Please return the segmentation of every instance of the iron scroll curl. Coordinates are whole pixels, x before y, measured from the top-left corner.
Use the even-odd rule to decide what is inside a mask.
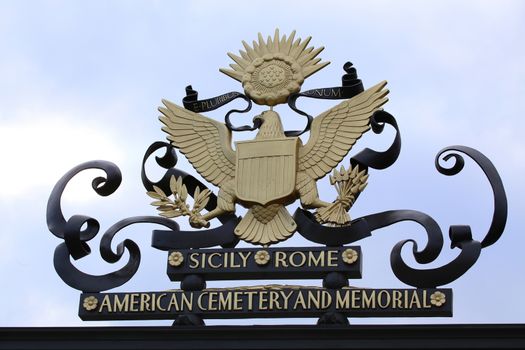
[[[458,278],[474,265],[480,255],[482,249],[496,242],[501,236],[506,225],[507,213],[507,201],[505,191],[500,176],[491,161],[479,151],[469,147],[456,145],[444,148],[436,155],[435,164],[437,171],[447,176],[457,175],[464,167],[464,159],[460,153],[465,154],[475,161],[485,174],[491,186],[494,200],[494,210],[490,227],[481,242],[473,239],[471,227],[467,225],[452,225],[449,229],[449,237],[451,242],[450,249],[457,248],[461,250],[460,254],[449,263],[441,267],[433,269],[421,270],[409,267],[402,259],[401,252],[403,246],[412,240],[402,241],[395,245],[391,253],[391,265],[395,275],[402,281],[410,285],[421,287],[433,287],[449,283]],[[445,162],[454,158],[454,162],[449,168],[439,164],[442,158]]]
[[[130,239],[126,239],[118,244],[114,252],[111,247],[112,241],[116,233],[128,226],[137,223],[152,223],[159,224],[176,231],[179,227],[176,222],[161,217],[149,216],[142,216],[127,218],[116,223],[103,234],[100,245],[101,256],[107,263],[114,263],[120,260],[127,250],[129,254],[129,259],[123,267],[116,271],[103,275],[90,275],[79,270],[72,264],[70,257],[76,260],[80,259],[90,254],[91,250],[87,242],[95,237],[101,228],[97,219],[84,215],[74,215],[66,220],[62,212],[61,203],[62,194],[70,180],[82,171],[90,169],[98,169],[105,172],[105,177],[96,177],[92,182],[92,189],[101,196],[108,196],[115,192],[121,184],[122,178],[119,168],[111,162],[98,160],[82,163],[68,172],[57,182],[49,198],[47,208],[47,222],[49,230],[57,237],[64,239],[64,242],[58,245],[54,254],[54,265],[55,269],[64,282],[74,288],[86,292],[97,292],[114,288],[124,284],[134,276],[138,269],[141,257],[138,245]]]
[[[420,288],[433,288],[450,283],[461,276],[472,267],[479,257],[482,249],[496,242],[501,236],[505,227],[507,215],[507,201],[505,191],[500,176],[491,161],[480,152],[472,148],[464,146],[451,146],[443,149],[437,154],[435,162],[436,168],[440,173],[449,176],[457,175],[464,167],[465,163],[464,159],[460,153],[465,154],[475,161],[485,174],[491,186],[494,196],[494,210],[491,224],[484,238],[480,242],[474,239],[469,225],[453,225],[449,227],[450,249],[459,248],[461,252],[455,259],[441,267],[430,269],[418,269],[408,266],[403,259],[401,253],[403,247],[408,243],[412,243],[412,253],[417,263],[424,264],[433,262],[441,253],[444,241],[441,229],[432,217],[424,213],[413,210],[392,210],[369,215],[353,220],[350,226],[336,228],[323,226],[317,223],[311,214],[301,209],[297,210],[294,216],[298,223],[298,232],[308,239],[318,243],[335,246],[346,244],[371,235],[373,231],[402,221],[412,221],[419,224],[424,228],[428,238],[426,245],[420,250],[416,241],[411,239],[400,241],[393,247],[390,257],[391,266],[394,273],[399,280],[409,285]],[[360,157],[359,166],[365,165],[362,159],[368,159],[368,164],[382,165],[389,162],[383,161],[376,161],[373,155],[380,156],[375,151],[365,150],[366,157]],[[447,167],[440,164],[441,159],[445,161],[453,159],[454,163]]]
[[[127,250],[129,254],[129,258],[125,265],[116,271],[102,275],[92,275],[82,272],[72,264],[70,257],[77,260],[91,254],[91,249],[87,243],[99,233],[100,223],[95,218],[85,215],[74,215],[66,220],[62,212],[61,199],[67,184],[80,172],[91,169],[98,169],[105,172],[105,176],[97,177],[92,181],[92,189],[101,196],[109,196],[117,190],[122,180],[120,169],[113,163],[101,160],[82,163],[70,170],[59,180],[52,191],[47,204],[47,228],[56,236],[65,241],[56,247],[53,260],[56,272],[67,285],[84,292],[98,292],[115,288],[122,285],[131,279],[138,270],[141,258],[140,249],[134,241],[126,239],[117,244],[115,252],[111,247],[114,237],[118,232],[131,225],[143,223],[162,225],[169,230],[153,230],[152,246],[161,250],[167,250],[174,246],[193,248],[218,246],[233,247],[239,242],[233,231],[239,219],[234,215],[224,215],[218,218],[224,225],[207,230],[201,230],[197,232],[181,231],[178,224],[173,220],[157,216],[138,216],[122,219],[105,231],[100,242],[100,254],[103,260],[109,263],[119,262]],[[155,142],[147,150],[143,160],[141,175],[144,187],[150,191],[154,185],[168,190],[170,176],[182,176],[184,183],[193,194],[196,187],[207,189],[202,183],[192,176],[174,167],[177,161],[176,153],[170,144],[163,142]],[[150,156],[165,147],[165,154],[161,157],[156,157],[157,164],[167,170],[163,177],[157,182],[152,182],[146,175],[145,164]],[[207,209],[211,209],[216,203],[216,196],[212,194]]]
[[[482,153],[472,148],[459,145],[447,147],[441,150],[436,157],[435,161],[435,165],[438,171],[444,175],[451,176],[458,174],[464,168],[464,160],[460,153],[446,153],[456,151],[465,154],[475,161],[484,173],[490,183],[494,199],[493,203],[494,211],[492,217],[491,224],[486,234],[481,242],[481,247],[485,248],[493,244],[498,241],[502,234],[506,225],[506,221],[508,212],[508,206],[506,194],[501,178],[492,162]],[[449,168],[443,167],[439,161],[441,158],[446,161],[454,157],[455,163]]]

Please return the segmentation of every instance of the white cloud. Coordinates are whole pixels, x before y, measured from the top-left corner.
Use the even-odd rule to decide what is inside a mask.
[[[121,150],[110,130],[83,125],[81,122],[75,124],[74,120],[82,120],[81,116],[76,118],[58,113],[47,115],[39,113],[38,119],[29,117],[36,114],[30,111],[23,113],[20,121],[0,122],[0,148],[2,152],[2,161],[5,166],[4,170],[0,173],[0,181],[3,185],[0,189],[0,196],[5,197],[21,196],[44,186],[48,187],[54,185],[63,174],[72,167],[85,161],[96,159],[110,159],[117,163],[124,158]]]

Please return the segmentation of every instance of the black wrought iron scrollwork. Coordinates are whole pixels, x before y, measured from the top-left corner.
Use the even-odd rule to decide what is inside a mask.
[[[90,254],[91,250],[87,242],[92,239],[99,233],[100,225],[97,219],[84,215],[74,215],[66,220],[62,212],[61,203],[62,195],[69,181],[79,173],[89,169],[98,169],[105,172],[105,177],[96,177],[92,182],[93,191],[102,196],[108,196],[115,192],[123,179],[119,168],[113,163],[99,160],[80,164],[65,174],[55,186],[48,201],[47,212],[47,222],[49,230],[56,236],[64,240],[55,250],[54,265],[57,272],[64,282],[74,288],[86,292],[98,292],[115,288],[129,281],[137,273],[141,257],[140,250],[136,243],[129,239],[125,239],[117,245],[114,252],[111,247],[113,239],[118,232],[131,225],[141,223],[157,224],[166,227],[167,231],[155,230],[152,239],[152,246],[162,250],[168,250],[174,246],[187,247],[207,247],[219,245],[226,247],[233,247],[239,242],[233,231],[239,219],[233,215],[224,215],[218,218],[224,224],[219,227],[195,232],[181,231],[178,224],[173,220],[157,216],[139,216],[123,219],[111,226],[102,236],[100,243],[100,254],[105,262],[114,263],[120,261],[125,251],[129,251],[129,258],[126,264],[118,270],[107,274],[95,276],[82,272],[71,263],[70,256],[77,260]],[[170,176],[182,177],[184,182],[191,194],[198,186],[202,190],[208,188],[194,177],[174,167],[177,162],[177,155],[170,144],[163,142],[155,142],[149,147],[144,156],[141,175],[143,184],[147,190],[152,190],[154,185],[159,187],[168,193]],[[167,171],[158,182],[151,182],[146,174],[145,163],[152,154],[165,147],[165,154],[161,157],[156,157],[157,164]],[[211,210],[216,206],[216,196],[212,193],[206,209]]]
[[[394,128],[396,133],[393,141],[387,150],[381,152],[366,148],[351,158],[351,164],[354,165],[358,164],[361,169],[370,168],[381,170],[388,168],[395,163],[399,156],[401,149],[401,137],[398,125],[396,119],[389,113],[383,110],[380,110],[373,114],[371,121],[371,127],[373,132],[380,135],[383,131],[386,123]]]
[[[62,195],[69,181],[80,172],[90,169],[100,169],[106,173],[106,177],[97,177],[92,182],[92,186],[96,193],[102,196],[108,196],[115,192],[121,183],[122,177],[119,168],[113,163],[99,160],[83,163],[74,168],[64,175],[55,186],[48,201],[47,210],[47,222],[49,230],[57,237],[64,239],[64,243],[59,244],[55,250],[54,257],[54,265],[57,272],[64,282],[76,289],[86,292],[97,292],[114,288],[123,284],[134,276],[139,266],[141,255],[137,244],[130,239],[126,239],[117,245],[116,252],[112,251],[111,246],[112,240],[116,233],[129,225],[137,223],[156,223],[177,231],[179,226],[174,221],[160,217],[146,216],[127,218],[116,223],[105,232],[101,240],[100,247],[101,256],[106,262],[114,263],[120,260],[127,249],[129,253],[129,258],[126,264],[118,270],[107,274],[98,276],[87,274],[77,269],[70,261],[70,256],[77,260],[90,254],[91,250],[87,242],[98,234],[101,224],[95,219],[85,215],[74,215],[66,220],[62,212],[61,203]],[[82,229],[85,224],[86,228]]]
[[[453,157],[456,161],[451,168],[445,168],[439,164],[440,157],[447,152],[457,151],[466,154],[477,163],[486,176],[491,186],[494,197],[494,210],[491,223],[487,233],[481,242],[482,248],[488,247],[496,242],[501,236],[505,228],[508,208],[505,190],[501,179],[496,169],[490,160],[480,152],[472,148],[464,146],[457,145],[447,147],[441,150],[436,157],[435,164],[438,171],[443,174],[450,176],[458,174],[463,168],[464,164],[464,159],[460,154],[454,153],[448,153],[442,159],[446,161]]]
[[[398,279],[409,285],[422,288],[431,288],[450,283],[458,278],[474,265],[480,255],[481,249],[494,243],[500,238],[505,226],[507,215],[507,203],[505,191],[500,177],[490,160],[477,150],[464,146],[450,146],[440,151],[436,157],[435,165],[439,172],[448,176],[456,175],[463,169],[465,162],[462,156],[457,153],[448,153],[454,151],[466,154],[478,164],[488,178],[494,194],[494,211],[491,224],[486,235],[480,242],[473,239],[470,225],[453,225],[449,227],[450,248],[460,248],[460,254],[451,262],[438,268],[421,270],[410,267],[402,260],[401,251],[407,243],[412,243],[413,247],[412,251],[417,264],[427,264],[436,260],[442,250],[444,240],[441,229],[434,219],[425,213],[413,210],[392,210],[369,215],[353,220],[348,227],[328,227],[318,224],[311,213],[298,208],[294,216],[297,223],[299,233],[309,240],[330,246],[336,246],[350,243],[371,235],[373,231],[402,221],[410,221],[418,223],[425,229],[428,238],[425,247],[419,251],[416,241],[410,239],[401,241],[393,247],[390,258],[392,270]],[[366,148],[351,160],[364,168],[371,167],[380,169],[384,166],[391,165],[399,153],[400,145],[399,132],[393,143],[386,152],[377,152]],[[398,129],[394,119],[387,112],[382,112],[378,118]],[[454,158],[454,163],[449,167],[445,167],[440,164],[440,159],[447,161]]]
[[[99,230],[100,226],[98,221],[88,216],[80,215],[74,215],[70,219],[66,220],[62,214],[61,201],[62,194],[68,182],[76,175],[82,171],[89,169],[98,169],[102,170],[106,173],[106,177],[97,177],[92,182],[92,187],[95,192],[102,196],[108,196],[113,193],[121,185],[122,177],[120,170],[115,164],[105,161],[90,161],[77,166],[65,174],[58,182],[53,189],[47,204],[47,222],[49,230],[56,236],[65,240],[65,242],[74,259],[78,259],[90,254],[90,247],[85,243],[95,237]],[[83,225],[87,225],[85,229],[81,229]]]
[[[467,155],[477,163],[488,179],[494,195],[494,209],[491,224],[486,235],[480,242],[473,239],[470,226],[464,225],[454,225],[449,228],[449,235],[451,242],[451,248],[458,248],[462,251],[453,261],[441,267],[433,269],[420,270],[409,267],[403,260],[401,256],[402,247],[412,240],[400,241],[393,249],[391,253],[391,266],[396,276],[402,281],[410,285],[418,287],[434,287],[450,283],[462,275],[477,261],[482,249],[496,242],[502,235],[507,220],[507,201],[505,191],[500,176],[491,161],[480,152],[472,148],[464,146],[450,146],[441,150],[436,157],[435,164],[438,171],[443,174],[449,176],[458,174],[464,168],[464,160],[460,153],[446,153],[450,152],[460,152]],[[448,162],[452,158],[456,161],[448,168],[440,165],[440,158]]]

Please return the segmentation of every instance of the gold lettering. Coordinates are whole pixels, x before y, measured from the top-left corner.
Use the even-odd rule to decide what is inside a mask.
[[[295,311],[300,304],[303,310],[304,310],[308,309],[305,302],[304,297],[301,290],[300,292],[299,290],[296,301],[293,308]]]
[[[318,310],[320,307],[320,294],[318,289],[315,293],[315,295],[313,291],[308,291],[307,296],[308,305],[308,309],[312,309],[312,305],[313,303]]]
[[[388,291],[384,290],[382,290],[378,293],[377,298],[378,299],[377,302],[379,307],[383,309],[388,308],[388,305],[389,307],[391,301],[391,297]],[[382,295],[385,295],[385,303],[381,303],[383,302],[383,298]]]
[[[146,311],[152,311],[150,307],[150,304],[151,296],[146,293],[141,293],[140,296],[140,310],[141,312]]]
[[[327,266],[330,267],[336,267],[338,266],[337,262],[338,258],[338,251],[336,250],[331,250],[329,251],[328,252],[328,262]]]
[[[427,296],[427,291],[425,290],[423,290],[423,308],[431,308],[431,304],[428,304],[427,301],[428,301]]]
[[[361,304],[356,304],[356,302],[361,301],[361,295],[362,291],[360,290],[352,290],[351,293],[352,307],[353,309],[357,309],[361,308]],[[359,296],[356,295],[359,294]]]
[[[208,294],[208,292],[204,292],[200,294],[197,301],[197,305],[200,310],[206,311],[206,309],[203,305],[202,300],[206,294],[207,296]]]
[[[252,252],[246,252],[246,255],[243,254],[243,252],[239,252],[239,256],[241,257],[242,261],[242,267],[247,267],[247,259],[250,257],[251,253]]]
[[[279,265],[280,263],[282,267],[288,267],[288,265],[286,261],[285,262],[286,256],[287,255],[283,252],[277,251],[275,254],[275,267],[279,267]]]
[[[213,305],[213,303],[218,303],[218,299],[214,299],[218,296],[218,292],[209,292],[208,305],[208,310],[211,311],[216,311],[218,310],[216,305]]]
[[[233,268],[238,268],[242,266],[239,264],[235,264],[235,255],[236,254],[232,253],[230,255],[230,267]]]
[[[157,297],[156,293],[152,293],[150,294],[151,298],[151,311],[156,311],[156,297]]]
[[[224,292],[219,294],[219,309],[222,310],[231,310],[232,308],[232,297],[231,292]]]
[[[286,310],[288,309],[288,301],[292,294],[293,294],[293,289],[292,292],[291,290],[287,296],[284,291],[280,291],[280,293],[284,301],[283,309]]]
[[[324,251],[320,251],[316,259],[315,254],[314,252],[308,252],[308,266],[319,266],[324,267],[324,261],[325,253]]]
[[[219,263],[220,266],[224,268],[229,268],[229,264],[231,257],[234,253],[230,253],[226,252],[224,255],[220,255],[219,258],[222,263]],[[213,253],[216,254],[221,254],[223,253]],[[230,260],[228,260],[229,258]]]
[[[401,291],[395,290],[393,291],[392,302],[392,308],[403,308],[402,302],[401,297],[402,299],[402,295]]]
[[[421,309],[421,303],[419,299],[419,297],[416,290],[413,290],[412,292],[412,296],[408,308],[412,308],[414,304],[415,304],[418,309]]]
[[[258,307],[259,305],[259,310],[268,310],[268,304],[267,306],[268,301],[267,297],[268,293],[267,291],[261,291],[259,294],[259,302]],[[263,306],[263,303],[266,303],[266,306]]]
[[[139,298],[138,300],[139,294],[137,293],[132,293],[131,296],[130,307],[130,311],[133,312],[138,312],[139,310]]]
[[[247,295],[248,295],[248,310],[251,311],[253,310],[253,295],[259,292],[255,291],[248,291],[244,293]]]
[[[324,309],[328,308],[331,305],[332,301],[332,297],[328,291],[324,290],[323,290],[321,294],[321,308]]]
[[[166,311],[166,309],[162,308],[161,304],[161,300],[162,298],[167,296],[167,294],[166,293],[162,293],[157,297],[156,304],[156,308],[161,311]]]
[[[187,293],[181,293],[182,301],[181,299],[182,305],[182,309],[183,311],[185,307],[187,311],[192,311],[193,299],[193,293],[189,293],[189,300],[188,298],[186,294]]]
[[[234,303],[233,301],[234,306],[233,309],[237,311],[242,311],[242,292],[236,291],[234,293]]]
[[[106,294],[100,306],[98,311],[99,313],[102,312],[104,307],[106,307],[108,312],[110,313],[113,312],[112,309],[109,295]]]
[[[270,291],[269,300],[269,309],[271,310],[278,309],[278,311],[281,307],[280,308],[279,297],[279,293],[276,291]]]
[[[199,255],[199,253],[193,253],[189,255],[190,264],[189,267],[193,269],[199,267],[199,262],[196,257],[200,256]]]
[[[172,293],[170,301],[168,305],[167,310],[169,313],[173,307],[175,311],[181,311],[181,310],[176,297],[176,293]]]
[[[127,294],[125,294],[122,301],[120,300],[119,295],[115,295],[114,298],[114,305],[113,310],[114,308],[115,312],[120,312],[125,311],[123,312],[128,312],[129,306],[129,295]]]
[[[208,259],[208,265],[212,268],[216,269],[222,267],[222,264],[220,263],[216,265],[213,264],[213,260],[212,259],[217,256],[220,257],[221,254],[216,252],[217,253],[213,253],[209,254]]]
[[[369,297],[366,291],[363,292],[363,306],[366,308],[376,308],[376,293],[375,290],[371,291],[370,296]]]
[[[201,268],[205,268],[206,266],[205,262],[206,254],[201,254],[201,262],[200,266]]]
[[[336,309],[346,309],[350,308],[350,295],[349,290],[336,290]],[[344,293],[344,297],[341,296],[342,293]]]
[[[296,251],[291,254],[289,260],[291,266],[296,267],[300,267],[304,265],[306,261],[306,257],[304,253],[300,251]],[[294,259],[298,254],[300,257],[299,263],[296,263]]]

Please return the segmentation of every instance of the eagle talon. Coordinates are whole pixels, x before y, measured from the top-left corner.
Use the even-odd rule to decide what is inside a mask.
[[[206,228],[210,227],[210,223],[207,221],[203,219],[201,215],[194,215],[190,216],[190,226],[194,228],[201,228],[205,227]]]
[[[197,215],[191,215],[189,219],[190,226],[194,228],[207,228],[211,225],[210,224],[208,221],[204,220],[200,214],[195,214]]]

